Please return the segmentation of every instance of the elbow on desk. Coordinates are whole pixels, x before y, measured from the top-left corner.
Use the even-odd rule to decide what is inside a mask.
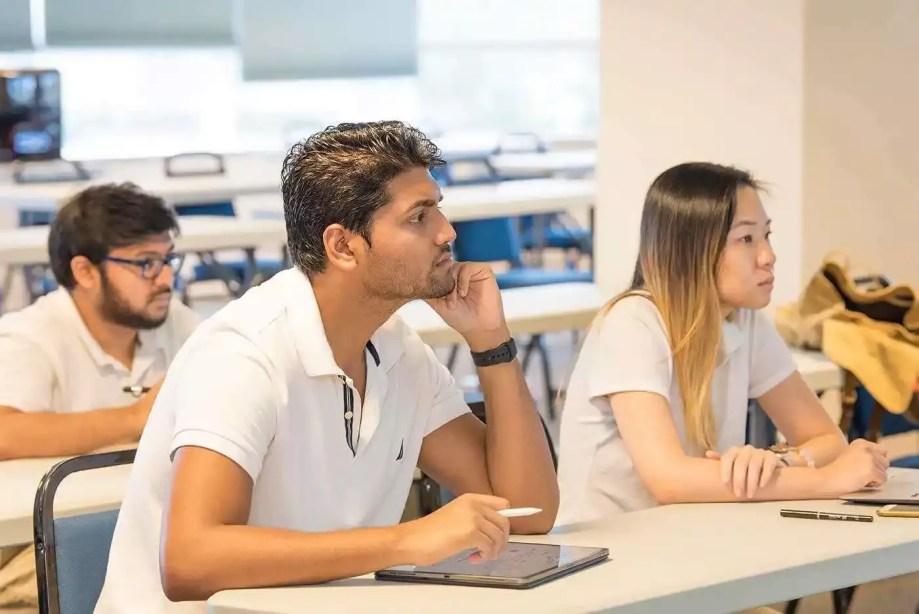
[[[521,535],[540,535],[548,533],[553,527],[556,517],[556,513],[550,513],[544,512],[537,515],[516,519],[511,524],[511,530],[512,534]]]
[[[685,502],[682,485],[679,476],[663,475],[654,475],[641,478],[648,490],[659,505],[666,505]]]
[[[195,558],[184,553],[177,552],[175,547],[171,548],[167,545],[163,550],[160,562],[160,571],[161,585],[165,595],[171,602],[194,601],[199,601],[207,599],[216,591],[208,590],[206,579],[202,572],[207,568],[192,559]]]

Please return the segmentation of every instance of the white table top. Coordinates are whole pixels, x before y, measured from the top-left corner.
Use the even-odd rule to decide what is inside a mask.
[[[449,187],[443,190],[443,211],[448,218],[454,221],[543,213],[590,207],[594,204],[595,184],[589,180],[538,179],[485,185]],[[269,209],[276,208],[279,217],[260,219],[202,216],[189,216],[179,217],[181,233],[176,242],[177,250],[185,252],[204,251],[268,245],[280,245],[286,242],[286,229],[282,216],[279,196],[265,197]],[[0,264],[14,265],[47,263],[47,226],[29,227],[0,230]]]
[[[0,463],[0,548],[30,543],[33,539],[33,511],[36,492],[41,480],[50,468],[65,458],[43,458],[6,461]],[[110,509],[120,505],[131,465],[122,465],[77,473],[70,476],[61,483],[55,498],[54,514],[60,516]]]
[[[533,589],[520,591],[448,586],[378,583],[368,576],[318,586],[228,591],[216,594],[208,602],[210,614],[274,613],[279,614],[345,609],[349,612],[400,612],[432,607],[439,612],[467,614],[471,612],[716,612],[735,611],[898,575],[919,571],[919,519],[876,517],[873,523],[790,519],[779,516],[779,508],[788,508],[873,514],[875,508],[854,507],[837,501],[784,502],[672,505],[616,516],[603,521],[557,528],[550,536],[518,538],[514,540],[609,547],[611,561]]]
[[[24,207],[60,205],[77,192],[93,184],[130,181],[173,204],[194,204],[228,200],[247,195],[280,195],[280,177],[283,153],[250,153],[224,156],[225,172],[219,175],[168,177],[164,174],[163,160],[158,158],[87,163],[86,167],[92,174],[91,180],[19,184],[14,183],[6,172],[0,174],[0,206]],[[538,174],[583,173],[593,169],[596,162],[596,150],[580,150],[539,153],[503,154],[489,157],[491,161],[502,174],[509,177]],[[194,168],[212,168],[211,164],[206,160],[194,164]],[[182,162],[181,168],[189,169],[189,164]]]

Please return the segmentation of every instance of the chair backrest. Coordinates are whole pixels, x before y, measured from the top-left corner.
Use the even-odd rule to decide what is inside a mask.
[[[174,208],[178,216],[217,216],[236,217],[236,212],[232,201],[222,201],[220,202],[193,204],[175,205]]]
[[[76,472],[132,463],[136,450],[121,451],[77,457],[60,462],[45,475],[36,494],[33,522],[38,585],[39,611],[43,614],[92,614],[103,584],[113,534],[118,515],[117,509],[75,515],[59,518],[54,517],[53,506],[55,494],[61,482],[68,476]]]
[[[18,227],[41,226],[50,225],[55,217],[56,211],[42,208],[36,209],[27,208],[18,210]]]
[[[452,223],[457,235],[454,245],[455,258],[459,261],[488,262],[510,262],[513,267],[520,267],[523,262],[523,253],[520,237],[515,226],[515,220],[506,217],[494,218]]]

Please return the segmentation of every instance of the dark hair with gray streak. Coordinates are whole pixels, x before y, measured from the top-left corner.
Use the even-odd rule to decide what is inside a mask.
[[[323,233],[329,225],[338,224],[361,235],[369,244],[374,213],[389,202],[388,183],[402,173],[417,167],[431,168],[444,164],[440,151],[422,132],[399,121],[365,123],[345,123],[330,127],[293,146],[284,160],[282,172],[282,190],[289,251],[293,262],[306,274],[320,273],[325,269],[326,261]]]

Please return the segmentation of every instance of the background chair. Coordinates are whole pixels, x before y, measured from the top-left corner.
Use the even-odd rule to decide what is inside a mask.
[[[57,463],[43,478],[36,495],[33,520],[40,614],[91,614],[102,588],[113,534],[119,509],[55,518],[53,511],[54,497],[61,482],[72,473],[134,462],[136,450],[121,451],[76,457]]]
[[[44,264],[22,266],[22,271],[30,303],[57,288],[57,284],[49,265]],[[32,209],[18,209],[18,227],[45,226],[50,225],[56,213],[55,209],[40,208]]]

